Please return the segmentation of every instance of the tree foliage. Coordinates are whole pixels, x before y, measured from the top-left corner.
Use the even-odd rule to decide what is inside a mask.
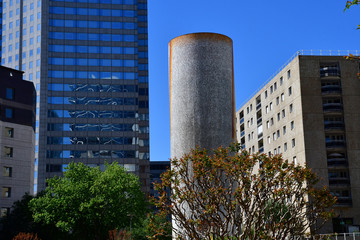
[[[124,169],[116,163],[106,166],[105,171],[87,166],[82,163],[70,163],[68,168],[63,177],[55,177],[47,181],[48,187],[46,188],[44,196],[31,200],[30,205],[35,213],[33,215],[36,222],[52,223],[65,232],[69,232],[74,239],[107,239],[109,230],[127,228],[132,224],[134,225],[142,221],[146,214],[147,208],[143,194],[140,189],[140,184],[138,178],[133,174],[126,173]]]
[[[326,188],[315,188],[318,181],[316,176],[309,168],[296,165],[285,160],[280,155],[270,156],[263,154],[250,155],[246,150],[241,151],[238,143],[230,147],[213,150],[210,154],[207,150],[197,148],[190,153],[179,159],[171,159],[172,169],[162,174],[162,182],[157,184],[155,188],[161,195],[156,203],[157,207],[168,214],[172,215],[173,219],[180,228],[172,228],[179,238],[202,239],[284,239],[303,235],[307,232],[316,230],[316,227],[333,215],[329,208],[336,202],[336,198],[332,196]],[[172,192],[169,197],[166,188],[172,188]]]
[[[353,0],[351,1],[347,1],[345,7],[344,11],[348,10],[351,6],[358,5],[360,5],[360,0]],[[360,25],[358,25],[357,29],[360,29]]]
[[[40,239],[51,239],[55,240],[59,239],[66,239],[67,235],[66,233],[63,233],[56,228],[54,224],[35,223],[32,216],[32,212],[29,206],[29,202],[34,198],[37,198],[43,195],[43,192],[41,192],[36,195],[38,196],[33,196],[27,193],[23,196],[21,200],[14,202],[10,214],[9,214],[1,219],[0,224],[2,225],[2,229],[0,239],[6,240],[10,240],[19,234],[20,238],[26,236],[25,232],[26,233],[36,233]]]

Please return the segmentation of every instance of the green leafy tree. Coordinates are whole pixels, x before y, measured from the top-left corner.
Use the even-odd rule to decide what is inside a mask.
[[[159,192],[160,196],[156,203],[157,207],[167,214],[171,214],[178,227],[172,227],[178,238],[203,239],[244,239],[248,240],[257,239],[291,239],[295,236],[302,236],[306,233],[313,233],[325,221],[333,215],[329,208],[336,202],[336,198],[332,196],[326,188],[317,188],[318,178],[309,168],[294,164],[282,159],[280,155],[270,156],[263,154],[250,155],[246,150],[241,151],[239,143],[227,148],[220,148],[210,152],[198,148],[179,159],[171,159],[172,168],[162,175],[162,182],[154,186]],[[171,195],[165,190],[171,186]],[[153,227],[154,232],[159,228]]]
[[[353,0],[351,1],[347,1],[345,7],[344,11],[348,10],[351,6],[358,5],[360,5],[360,0]],[[357,29],[360,29],[360,25],[358,25]]]
[[[38,196],[33,196],[27,193],[23,196],[21,200],[14,202],[10,214],[9,214],[1,219],[0,223],[2,226],[2,230],[0,234],[0,239],[6,240],[10,240],[20,233],[20,236],[22,236],[26,233],[37,233],[38,237],[42,239],[51,239],[55,240],[66,239],[67,234],[59,231],[54,224],[35,223],[32,214],[33,214],[29,206],[29,202],[33,199],[41,196],[45,193],[41,192],[36,195]]]
[[[48,187],[46,188],[44,196],[31,200],[30,205],[34,213],[33,215],[36,222],[53,223],[60,229],[71,234],[74,239],[107,239],[108,235],[108,231],[115,229],[124,229],[143,221],[147,211],[147,205],[145,201],[144,196],[140,189],[140,184],[137,176],[126,172],[123,168],[116,163],[106,165],[105,171],[87,166],[82,163],[70,163],[63,177],[55,177],[47,181]]]

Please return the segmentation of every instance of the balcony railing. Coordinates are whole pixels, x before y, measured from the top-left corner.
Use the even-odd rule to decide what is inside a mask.
[[[259,148],[259,153],[263,153],[264,151],[264,147],[263,146]]]
[[[345,140],[331,140],[327,142],[326,143],[326,147],[332,148],[335,147],[345,147]]]
[[[259,110],[261,107],[261,103],[258,103],[256,106],[256,110]]]
[[[350,179],[346,178],[329,178],[329,185],[350,185]]]
[[[339,122],[332,121],[334,122],[325,122],[324,124],[325,130],[332,129],[343,129],[344,127],[344,122],[338,121]]]
[[[336,167],[337,166],[347,166],[347,160],[344,158],[328,158],[327,160],[328,166]]]
[[[261,117],[257,119],[257,123],[258,125],[262,123],[262,117]]]
[[[244,123],[244,118],[241,118],[240,120],[240,124]]]
[[[240,133],[240,137],[243,137],[245,135],[245,131],[243,131]]]
[[[322,67],[320,70],[320,75],[321,77],[336,76],[340,76],[340,71],[338,67],[336,66],[330,66],[326,67]]]
[[[327,104],[323,104],[323,111],[326,112],[338,112],[343,110],[343,106],[342,103],[325,103]]]
[[[337,197],[337,201],[335,205],[345,205],[349,206],[347,205],[352,205],[352,198],[350,197]]]
[[[323,86],[321,87],[322,93],[323,94],[340,94],[342,89],[340,85],[326,85],[328,86]]]
[[[258,132],[258,137],[259,139],[263,137],[263,132],[259,133]]]

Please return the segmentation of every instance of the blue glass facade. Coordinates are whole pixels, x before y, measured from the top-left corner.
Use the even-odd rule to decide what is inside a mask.
[[[39,177],[35,182],[39,191],[45,188],[45,179],[61,174],[69,162],[80,161],[93,166],[103,166],[105,162],[117,161],[139,176],[147,192],[149,188],[149,138],[147,24],[147,0],[3,0],[1,19],[2,35],[1,59],[2,65],[24,71],[24,78],[34,82],[37,92],[36,127],[36,170],[35,175]]]

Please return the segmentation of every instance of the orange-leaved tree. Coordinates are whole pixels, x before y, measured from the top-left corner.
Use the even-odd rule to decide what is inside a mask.
[[[348,10],[351,6],[358,5],[360,5],[360,0],[353,0],[351,1],[347,1],[345,7],[344,11]],[[360,29],[360,25],[358,25],[357,29]]]
[[[333,215],[329,208],[336,202],[336,198],[332,196],[326,188],[317,186],[318,178],[309,168],[295,164],[283,159],[280,155],[270,156],[263,154],[255,154],[251,155],[245,150],[241,150],[239,143],[226,148],[221,147],[216,150],[208,151],[204,149],[197,148],[179,159],[175,158],[171,160],[171,169],[162,174],[162,182],[155,185],[155,189],[161,194],[156,203],[161,213],[171,214],[177,227],[173,227],[173,231],[179,239],[276,239],[280,240],[313,232],[325,221]],[[171,195],[165,190],[171,187]]]

